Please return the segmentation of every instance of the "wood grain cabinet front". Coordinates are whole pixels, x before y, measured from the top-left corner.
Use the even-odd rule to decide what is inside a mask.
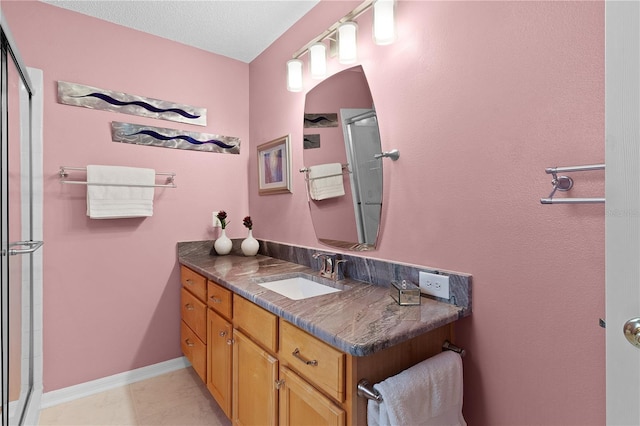
[[[235,294],[233,298],[234,312],[234,327],[243,331],[260,345],[273,353],[277,353],[278,327],[278,317],[253,303]]]
[[[215,311],[210,308],[207,313],[208,319],[207,358],[207,379],[206,383],[207,387],[214,398],[218,403],[227,417],[231,419],[232,383],[232,361],[233,329],[231,324]]]
[[[194,332],[188,327],[183,320],[181,323],[181,348],[184,355],[190,362],[196,372],[203,382],[206,382],[206,360],[207,350],[206,346]]]
[[[278,424],[278,395],[276,385],[278,378],[278,359],[258,345],[250,338],[238,330],[234,330],[233,359],[233,425],[249,425],[274,426]]]
[[[279,425],[284,426],[311,425],[344,426],[346,421],[346,414],[344,410],[329,399],[300,377],[294,372],[281,364],[280,369],[280,382],[279,395],[280,400],[279,409]]]
[[[194,369],[201,379],[206,383],[207,331],[207,324],[206,313],[207,309],[206,300],[207,282],[206,278],[188,268],[181,266],[181,348],[184,355],[191,363]]]
[[[203,276],[184,266],[181,266],[181,282],[182,286],[188,290],[196,296],[199,300],[205,301],[207,296],[207,279]]]
[[[232,297],[233,293],[229,290],[221,286],[213,281],[209,280],[207,286],[207,305],[224,317],[230,320],[232,317]]]
[[[345,354],[337,350],[286,321],[280,321],[280,347],[279,358],[288,366],[333,398],[339,402],[343,402],[345,398]]]

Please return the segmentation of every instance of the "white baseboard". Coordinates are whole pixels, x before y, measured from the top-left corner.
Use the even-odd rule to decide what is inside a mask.
[[[185,357],[181,357],[156,364],[125,372],[84,383],[53,391],[44,393],[42,396],[40,409],[42,409],[108,390],[140,381],[183,368],[189,367],[191,365]]]

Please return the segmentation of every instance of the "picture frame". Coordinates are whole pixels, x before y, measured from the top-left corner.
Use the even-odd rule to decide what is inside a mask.
[[[290,136],[286,135],[273,140],[258,146],[257,149],[259,195],[267,195],[283,193],[291,193],[291,167],[290,144]]]

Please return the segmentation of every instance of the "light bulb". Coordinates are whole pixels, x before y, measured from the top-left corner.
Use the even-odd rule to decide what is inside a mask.
[[[300,92],[302,89],[302,70],[303,64],[301,60],[297,59],[292,59],[287,62],[287,90],[294,92]]]
[[[337,30],[338,34],[339,54],[339,62],[342,64],[351,64],[357,62],[357,23],[349,21],[340,25]]]
[[[373,10],[373,32],[374,42],[379,45],[387,45],[392,43],[396,40],[395,19],[395,0],[378,0],[374,3]]]
[[[311,77],[315,79],[322,79],[326,76],[327,72],[326,51],[326,46],[323,42],[319,42],[314,44],[309,48],[310,56],[310,63]]]

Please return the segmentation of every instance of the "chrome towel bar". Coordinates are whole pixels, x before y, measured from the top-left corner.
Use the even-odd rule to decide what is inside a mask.
[[[154,187],[177,188],[177,186],[174,181],[176,174],[172,172],[156,172],[156,176],[167,176],[165,184],[145,185],[120,184],[118,183],[90,183],[83,181],[65,180],[69,175],[67,171],[86,171],[86,168],[76,167],[60,166],[59,175],[60,179],[60,183],[65,184],[95,185],[106,186],[117,186],[140,187]]]
[[[374,389],[367,379],[361,379],[357,385],[357,395],[364,398],[378,402],[382,402],[383,398],[378,391]],[[464,349],[458,347],[452,344],[448,341],[445,341],[442,346],[443,351],[446,350],[452,351],[460,354],[461,357],[464,357],[466,353]]]
[[[552,175],[553,179],[552,180],[553,189],[547,198],[540,198],[540,204],[591,204],[604,203],[606,198],[564,198],[554,199],[553,197],[557,191],[567,192],[573,187],[574,182],[572,178],[568,176],[558,176],[558,173],[580,172],[587,171],[605,170],[605,164],[595,164],[593,165],[558,167],[546,168],[545,172]]]
[[[350,164],[346,163],[342,165],[342,171],[344,171],[340,174],[335,174],[324,176],[320,178],[325,178],[344,175],[344,172],[351,173],[349,169],[349,165]],[[310,169],[306,167],[299,169],[299,172],[304,173],[305,173],[305,180],[309,181],[310,180],[319,179],[317,178],[309,178],[308,172],[309,174]]]

